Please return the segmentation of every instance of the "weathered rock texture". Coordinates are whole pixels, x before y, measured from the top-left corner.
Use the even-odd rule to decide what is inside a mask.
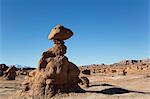
[[[25,88],[24,92],[21,94],[24,94],[24,96],[29,96],[38,98],[42,97],[46,98],[46,99],[51,97],[57,93],[60,92],[76,92],[83,91],[78,85],[79,82],[81,81],[78,76],[79,76],[80,71],[76,65],[69,61],[67,57],[64,55],[66,52],[67,48],[64,44],[64,41],[62,40],[66,40],[70,38],[73,34],[74,33],[70,30],[60,25],[57,25],[51,32],[48,38],[52,40],[53,40],[54,44],[52,48],[49,49],[45,52],[43,52],[42,57],[39,62],[38,68],[29,74],[29,75],[24,82]]]
[[[5,78],[3,79],[10,80],[15,80],[16,76],[16,72],[17,68],[14,66],[10,67],[6,70],[6,71],[3,77]]]
[[[84,87],[89,87],[89,79],[86,77],[82,77],[80,78],[81,80],[80,85]]]
[[[50,35],[49,33],[48,39],[53,40],[53,39],[66,40],[70,38],[73,34],[73,32],[71,30],[64,27],[60,25],[57,25],[56,27],[52,29]]]

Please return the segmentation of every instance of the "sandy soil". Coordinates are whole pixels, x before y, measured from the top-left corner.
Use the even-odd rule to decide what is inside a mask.
[[[78,93],[60,94],[56,95],[52,98],[57,99],[150,99],[150,71],[142,71],[144,72],[140,72],[126,75],[126,76],[114,74],[94,74],[90,76],[86,76],[89,78],[90,82],[90,87],[86,88],[83,88],[87,91],[84,93]],[[11,96],[13,95],[18,91],[22,89],[21,83],[22,83],[24,77],[22,76],[18,77],[17,76],[17,80],[9,81],[0,80],[0,99],[16,99],[14,95],[14,97]]]

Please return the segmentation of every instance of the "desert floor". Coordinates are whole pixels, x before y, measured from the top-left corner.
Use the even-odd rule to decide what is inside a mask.
[[[150,71],[140,71],[142,72],[127,74],[126,76],[115,74],[93,74],[89,76],[86,76],[89,78],[90,82],[90,87],[86,88],[82,88],[86,90],[86,92],[84,93],[76,93],[62,94],[58,94],[53,97],[55,99],[150,99]],[[4,80],[0,80],[0,99],[12,99],[11,95],[12,96],[13,95],[18,91],[22,89],[21,83],[23,82],[24,76],[18,76],[16,80],[8,81]],[[13,99],[15,98],[14,96]]]

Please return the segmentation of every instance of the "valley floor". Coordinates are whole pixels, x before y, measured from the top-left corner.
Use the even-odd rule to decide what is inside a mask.
[[[89,78],[90,82],[90,87],[86,88],[82,88],[86,90],[86,92],[84,93],[78,93],[60,94],[56,95],[52,98],[57,99],[150,99],[150,70],[146,71],[130,74],[125,75],[127,76],[112,74],[93,74],[89,76],[86,76]],[[15,99],[15,97],[12,98],[11,96],[15,94],[17,90],[18,91],[22,89],[22,88],[21,84],[23,80],[23,79],[22,75],[21,77],[17,77],[17,80],[12,81],[0,80],[0,99]]]

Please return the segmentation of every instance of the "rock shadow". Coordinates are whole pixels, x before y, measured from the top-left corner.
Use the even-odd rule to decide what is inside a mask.
[[[100,86],[115,86],[113,85],[104,83],[102,84],[94,84],[89,86],[89,87]]]
[[[114,88],[109,88],[99,91],[87,91],[85,92],[95,93],[99,93],[109,95],[122,94],[129,93],[133,92],[131,93],[137,93],[146,94],[150,94],[150,92],[144,92],[138,91],[134,91],[122,88],[116,87],[112,87]]]
[[[113,88],[110,88],[102,90],[96,93],[108,94],[107,95],[119,94],[130,93],[131,91],[121,88],[115,88],[117,87]]]

